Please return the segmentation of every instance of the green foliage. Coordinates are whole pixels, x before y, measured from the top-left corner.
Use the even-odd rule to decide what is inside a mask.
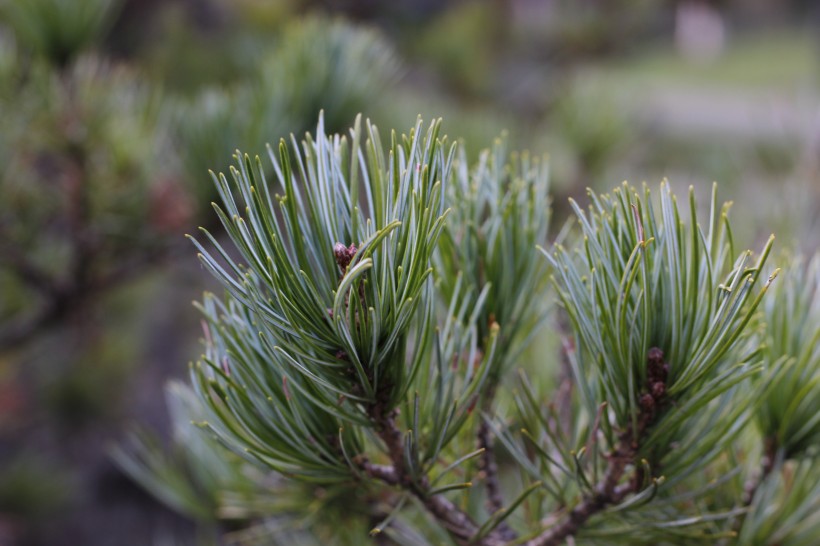
[[[374,488],[353,482],[317,486],[288,479],[281,475],[261,472],[257,465],[247,463],[226,449],[215,436],[204,434],[192,424],[205,418],[202,403],[190,388],[179,383],[171,383],[166,392],[173,428],[173,453],[164,454],[159,439],[147,431],[137,430],[130,435],[128,448],[117,446],[111,454],[119,466],[130,476],[167,505],[205,524],[213,524],[218,521],[230,521],[237,531],[225,539],[227,543],[244,545],[335,544],[341,545],[356,543],[372,529],[374,514],[387,513],[392,509]]]
[[[57,66],[65,66],[87,48],[96,43],[107,29],[120,0],[73,0],[69,2],[62,0],[27,0],[23,1],[7,0],[0,5],[2,17],[14,31],[17,40],[23,48],[43,57]]]
[[[760,543],[773,537],[790,544],[804,544],[816,529],[817,488],[815,407],[817,265],[789,267],[773,300],[766,295],[777,273],[766,265],[773,239],[757,254],[736,251],[726,205],[720,208],[714,188],[706,217],[702,218],[692,189],[683,213],[669,187],[662,183],[658,198],[624,184],[610,195],[590,194],[588,210],[571,201],[581,231],[539,255],[535,246],[545,244],[549,216],[546,164],[525,154],[508,153],[501,139],[472,166],[439,136],[439,121],[425,129],[419,121],[407,137],[394,134],[385,148],[374,125],[357,123],[347,136],[327,136],[322,119],[314,136],[269,150],[273,181],[260,160],[238,154],[230,177],[213,175],[223,204],[215,208],[234,249],[206,231],[197,246],[202,262],[226,289],[222,298],[208,293],[199,307],[205,319],[205,354],[192,369],[193,389],[174,387],[171,398],[177,424],[192,420],[205,432],[176,432],[180,459],[164,457],[150,439],[139,440],[137,456],[117,452],[121,466],[167,502],[202,518],[262,518],[258,528],[249,522],[250,541],[356,544],[368,528],[388,543],[558,544],[570,538],[592,544]],[[544,385],[521,372],[517,389],[503,383],[543,320],[551,294],[548,272],[568,326],[561,367],[539,358],[535,373],[558,371],[559,389],[550,401]],[[761,465],[762,475],[745,494],[736,486],[742,469],[732,462],[751,441],[750,462]],[[757,415],[765,442],[748,426]],[[494,448],[492,430],[507,456]]]
[[[820,258],[816,257],[808,262],[800,257],[792,260],[785,272],[786,279],[775,286],[773,297],[767,300],[764,307],[766,325],[765,354],[772,377],[767,380],[758,416],[758,422],[763,436],[774,440],[787,458],[798,458],[812,451],[816,452],[820,443],[820,385]]]
[[[820,256],[809,260],[799,256],[785,260],[783,282],[775,284],[772,296],[762,305],[767,328],[763,332],[762,346],[769,373],[758,381],[759,404],[756,415],[764,447],[762,467],[755,486],[744,491],[749,509],[739,529],[738,544],[759,544],[808,545],[814,543],[820,531],[820,475],[817,459],[820,453],[820,417],[818,417],[820,372]]]
[[[191,180],[200,181],[207,168],[226,169],[231,165],[231,151],[239,148],[255,154],[264,150],[254,148],[261,142],[274,142],[291,134],[301,134],[310,129],[319,110],[323,110],[328,131],[339,131],[350,125],[357,113],[371,110],[379,95],[395,81],[399,72],[399,63],[390,43],[375,30],[346,22],[319,17],[309,17],[291,22],[283,29],[275,47],[269,53],[261,54],[254,72],[228,89],[210,88],[189,101],[183,101],[178,129],[186,169]],[[209,202],[213,197],[208,184],[199,184],[195,187],[203,202]]]
[[[736,257],[726,207],[719,211],[714,190],[706,230],[697,219],[694,191],[690,190],[688,228],[683,222],[675,199],[667,186],[661,188],[660,211],[657,215],[647,188],[644,198],[626,185],[609,197],[589,193],[593,204],[587,214],[572,203],[585,237],[576,252],[570,253],[558,246],[550,257],[556,272],[556,289],[576,333],[579,347],[573,372],[582,386],[581,397],[591,415],[604,400],[619,424],[635,423],[640,398],[649,374],[645,364],[651,347],[661,348],[669,365],[666,392],[679,404],[689,399],[702,408],[710,398],[700,399],[699,392],[721,392],[750,371],[745,363],[753,356],[732,353],[771,279],[758,294],[754,290],[772,244],[771,239],[754,263],[749,250]],[[666,432],[660,443],[665,445],[675,433],[671,421],[658,427]]]
[[[810,546],[816,543],[820,527],[820,469],[816,456],[798,461],[785,462],[781,468],[765,477],[756,492],[750,511],[746,514],[743,525],[738,535],[737,545],[779,544],[785,546]]]
[[[582,531],[581,536],[655,542],[673,527],[701,524],[698,529],[676,531],[682,539],[716,535],[707,528],[713,519],[725,519],[732,514],[687,514],[687,498],[708,494],[710,486],[689,490],[679,498],[675,487],[726,449],[751,416],[753,400],[740,401],[738,386],[760,369],[759,356],[748,348],[749,323],[771,279],[756,291],[772,240],[753,264],[750,251],[736,258],[726,208],[718,209],[714,192],[704,231],[697,218],[694,194],[689,194],[690,223],[685,225],[669,187],[662,185],[658,210],[646,188],[643,196],[626,184],[611,195],[589,193],[592,204],[587,212],[571,201],[584,236],[571,252],[558,245],[548,256],[554,271],[554,286],[571,325],[576,345],[567,351],[568,367],[578,389],[578,407],[543,406],[540,395],[525,377],[515,401],[524,428],[523,443],[507,433],[503,441],[523,470],[534,478],[544,480],[546,511],[568,504],[586,517],[596,497],[618,506],[614,514]],[[636,495],[623,502],[623,490]]]
[[[451,159],[437,140],[438,125],[432,125],[425,136],[419,124],[409,138],[394,137],[390,155],[385,157],[376,128],[354,129],[350,140],[326,137],[321,123],[315,140],[307,139],[301,154],[295,142],[290,150],[282,143],[278,159],[271,149],[270,157],[284,194],[275,201],[261,168],[246,156],[232,172],[237,189],[233,195],[224,176],[217,181],[226,210],[216,210],[248,268],[238,266],[209,234],[205,233],[228,264],[226,269],[201,245],[203,263],[223,284],[231,296],[225,304],[210,296],[202,307],[210,325],[209,355],[197,369],[199,394],[210,402],[216,421],[210,424],[227,443],[283,472],[323,481],[349,478],[350,469],[339,451],[359,453],[361,442],[353,427],[339,430],[341,423],[366,424],[365,406],[380,403],[392,408],[402,399],[423,361],[421,351],[407,368],[404,361],[411,338],[416,348],[424,347],[431,332],[428,320],[415,332],[411,332],[412,321],[419,312],[429,314],[430,257],[444,221],[440,179],[446,176]],[[246,405],[265,412],[241,412],[234,408]],[[295,184],[296,173],[306,186],[303,194]],[[278,208],[281,221],[272,214]]]
[[[162,122],[163,108],[155,91],[140,83],[133,73],[92,58],[84,58],[58,73],[37,62],[26,74],[14,70],[4,76],[0,111],[6,123],[0,153],[6,159],[2,174],[2,197],[4,204],[0,217],[2,257],[0,263],[9,298],[4,298],[0,315],[14,318],[9,324],[20,335],[67,312],[76,302],[75,297],[105,288],[120,279],[129,276],[164,252],[171,234],[185,225],[189,212],[188,198],[180,189],[171,161],[164,153],[168,131]],[[9,331],[11,339],[19,335]]]
[[[485,150],[474,167],[470,168],[463,147],[448,187],[448,202],[453,207],[439,247],[437,266],[440,290],[444,301],[452,301],[459,289],[464,291],[459,300],[475,302],[480,295],[486,295],[476,320],[480,340],[488,338],[493,327],[500,326],[500,345],[491,371],[494,381],[498,380],[516,360],[526,343],[520,343],[538,331],[538,326],[544,316],[546,305],[532,296],[543,292],[546,281],[546,262],[532,250],[538,245],[545,244],[549,217],[547,164],[543,159],[524,154],[508,154],[504,140],[497,140],[491,150]]]

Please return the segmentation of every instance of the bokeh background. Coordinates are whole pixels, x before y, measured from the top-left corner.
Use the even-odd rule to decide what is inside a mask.
[[[820,242],[820,4],[813,0],[391,0],[1,0],[0,5],[0,517],[0,545],[85,545],[206,544],[230,529],[203,514],[182,516],[150,497],[113,462],[110,453],[136,424],[154,431],[160,444],[171,434],[164,392],[167,379],[186,375],[187,364],[199,354],[200,321],[190,302],[215,285],[203,272],[183,234],[217,225],[210,203],[215,196],[208,170],[227,170],[234,150],[263,155],[267,143],[314,128],[320,108],[331,131],[344,131],[360,111],[383,129],[407,130],[418,116],[443,118],[446,134],[461,139],[472,157],[505,131],[513,147],[550,155],[555,226],[567,216],[567,197],[584,200],[586,187],[607,191],[624,180],[655,185],[666,177],[679,192],[692,185],[704,203],[717,180],[721,198],[734,200],[735,241],[744,248],[777,233],[780,246],[814,254]]]

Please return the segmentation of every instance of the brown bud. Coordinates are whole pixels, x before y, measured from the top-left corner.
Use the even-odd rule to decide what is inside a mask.
[[[667,373],[662,365],[654,364],[655,363],[648,365],[647,376],[647,380],[650,385],[655,382],[665,382],[667,377]]]
[[[663,363],[664,355],[663,351],[657,347],[653,347],[648,350],[647,359],[650,364],[656,364],[660,365]]]
[[[650,411],[654,409],[655,405],[655,400],[651,394],[646,393],[640,396],[639,402],[640,406],[646,411]]]
[[[656,382],[651,385],[651,395],[656,401],[661,399],[665,394],[665,384],[662,382]]]
[[[337,242],[333,248],[334,256],[337,263],[342,270],[345,270],[351,262],[357,251],[357,247],[353,244],[346,248],[342,242]]]
[[[346,268],[350,261],[348,257],[347,248],[343,243],[337,242],[334,246],[333,250],[335,258],[337,263],[342,269]]]

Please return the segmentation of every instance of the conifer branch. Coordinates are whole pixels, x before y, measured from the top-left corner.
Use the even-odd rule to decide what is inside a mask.
[[[478,447],[483,450],[479,459],[479,469],[482,473],[484,477],[484,481],[487,491],[487,505],[489,513],[493,513],[503,507],[503,500],[498,477],[498,468],[493,451],[493,440],[491,428],[486,421],[482,421],[477,432],[478,442]]]
[[[757,474],[745,482],[741,498],[741,507],[747,510],[751,507],[757,492],[775,468],[778,449],[777,439],[771,436],[763,439],[763,452]],[[736,516],[731,526],[733,533],[737,534],[741,531],[748,512],[744,511]],[[720,544],[724,545],[728,542],[725,541]]]
[[[383,441],[392,464],[388,466],[371,464],[366,458],[360,459],[359,464],[368,475],[392,486],[398,486],[408,491],[418,498],[427,509],[460,544],[481,544],[487,546],[502,545],[505,537],[501,536],[500,532],[489,536],[479,542],[473,542],[472,539],[479,530],[479,526],[462,510],[441,494],[429,495],[430,486],[428,476],[423,476],[416,481],[407,471],[402,440],[402,434],[396,422],[397,409],[387,407],[388,399],[384,396],[378,396],[376,402],[369,407],[368,412],[379,436]],[[382,392],[389,392],[390,386],[385,384]]]
[[[489,514],[491,515],[503,509],[504,501],[498,474],[498,468],[494,448],[494,439],[488,419],[482,418],[477,434],[478,442],[478,448],[483,450],[479,458],[478,468],[482,475],[486,490],[486,506]],[[483,413],[489,413],[495,398],[496,384],[492,382],[488,387],[483,400]],[[497,527],[498,534],[507,540],[514,540],[518,536],[506,522],[501,522]]]
[[[558,524],[551,527],[535,538],[527,542],[526,546],[556,546],[563,543],[569,536],[574,536],[590,518],[608,506],[619,504],[630,494],[639,492],[645,480],[644,471],[637,458],[642,442],[662,409],[666,404],[666,381],[668,376],[669,366],[664,360],[663,352],[657,347],[648,350],[647,380],[646,387],[648,392],[641,395],[635,428],[631,422],[618,436],[618,442],[614,448],[607,456],[608,461],[605,472],[590,494],[585,495],[579,503],[562,518]],[[629,465],[633,467],[632,475],[627,477]],[[627,482],[621,483],[625,477],[629,478]]]
[[[557,546],[564,543],[568,537],[574,536],[585,523],[593,516],[608,506],[620,503],[626,496],[634,491],[633,482],[618,485],[619,481],[623,478],[628,464],[633,460],[635,450],[630,447],[631,439],[624,443],[620,444],[610,456],[606,472],[599,483],[595,486],[593,494],[585,496],[582,501],[563,517],[557,525],[551,527],[535,538],[527,542],[525,546]]]
[[[760,468],[757,476],[753,479],[748,481],[744,486],[744,491],[742,499],[743,506],[747,507],[751,504],[758,489],[771,473],[774,469],[777,456],[778,446],[776,439],[772,437],[763,439],[764,449],[760,464]],[[742,524],[742,517],[737,520]]]
[[[671,526],[693,538],[738,524],[744,537],[767,533],[766,500],[781,494],[771,475],[781,460],[812,452],[820,426],[802,403],[816,374],[816,352],[771,354],[774,370],[761,387],[763,436],[780,440],[766,444],[760,477],[742,496],[749,513],[732,522],[743,509],[692,514],[693,498],[715,488],[711,485],[677,495],[677,489],[729,448],[752,416],[756,402],[738,394],[744,382],[761,371],[765,344],[755,337],[756,311],[773,279],[764,268],[773,240],[758,254],[736,253],[726,207],[718,207],[714,190],[707,221],[698,221],[693,191],[686,222],[670,189],[664,183],[658,202],[626,185],[610,196],[591,193],[588,211],[572,203],[584,235],[574,250],[557,245],[536,261],[531,250],[545,240],[548,208],[544,165],[524,154],[507,156],[500,142],[471,168],[438,138],[438,122],[424,134],[419,123],[408,137],[394,138],[386,155],[374,126],[357,124],[349,139],[325,135],[322,123],[301,149],[283,144],[270,158],[283,195],[274,194],[259,163],[240,155],[232,186],[224,176],[216,179],[223,207],[216,210],[242,260],[237,262],[206,232],[211,251],[196,242],[203,263],[227,289],[223,299],[208,294],[200,307],[206,319],[206,353],[193,370],[193,397],[202,407],[195,421],[244,462],[336,492],[346,521],[357,497],[362,503],[358,513],[375,534],[387,528],[406,543],[422,543],[445,532],[460,546],[551,546],[586,537],[591,522],[598,540],[662,541]],[[522,372],[520,391],[501,392],[507,372],[544,320],[547,272],[566,315],[559,317],[562,350],[557,389],[551,396]],[[495,441],[527,479],[513,501],[504,503]],[[477,464],[489,517],[454,492],[468,488]],[[434,532],[414,529],[402,510],[409,499],[438,524]],[[811,480],[795,481],[794,489],[808,500],[783,508],[806,514],[814,507]],[[801,342],[782,346],[814,347],[820,335],[809,327],[799,330]],[[497,393],[518,412],[518,418],[495,417]],[[795,306],[795,325],[811,324],[809,305]],[[510,515],[521,516],[522,539],[508,524]],[[659,486],[676,486],[656,499]],[[774,315],[769,324],[790,324]],[[774,340],[797,329],[784,327]],[[320,509],[338,510],[328,500]]]

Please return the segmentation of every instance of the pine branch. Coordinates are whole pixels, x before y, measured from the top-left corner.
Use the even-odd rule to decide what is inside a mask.
[[[370,477],[381,481],[389,485],[394,486],[400,485],[400,480],[399,475],[396,470],[392,465],[387,465],[373,464],[365,456],[360,456],[355,461],[364,472]]]
[[[105,293],[142,274],[147,270],[157,265],[170,255],[174,245],[167,245],[135,256],[130,259],[121,259],[117,264],[94,275],[82,282],[77,279],[62,280],[54,278],[36,269],[28,269],[34,266],[24,261],[15,264],[18,277],[36,288],[45,301],[42,306],[23,320],[9,321],[9,325],[0,329],[0,350],[5,350],[24,345],[45,330],[64,322],[79,308],[78,303],[93,301]],[[94,261],[100,261],[95,253],[90,259]]]
[[[619,485],[619,481],[623,478],[628,464],[634,459],[635,449],[631,447],[631,438],[624,443],[622,437],[622,442],[610,456],[609,463],[602,479],[594,488],[595,494],[587,496],[566,515],[559,524],[550,528],[537,537],[527,542],[525,546],[556,546],[563,543],[568,537],[575,535],[590,518],[608,506],[618,504],[629,494],[635,492],[634,481]]]
[[[480,155],[477,165],[470,167],[462,150],[447,189],[452,208],[451,220],[445,228],[436,257],[440,292],[450,301],[455,300],[477,304],[475,325],[478,331],[478,354],[489,354],[490,335],[493,329],[500,329],[498,349],[490,364],[489,373],[481,394],[480,407],[483,418],[476,433],[478,448],[482,451],[477,465],[486,488],[486,507],[490,515],[496,517],[503,512],[505,505],[499,481],[493,434],[488,418],[493,413],[496,390],[507,371],[530,340],[544,316],[540,300],[533,297],[546,282],[546,264],[531,251],[536,245],[545,243],[549,220],[548,179],[545,161],[527,154],[508,153],[503,137]],[[509,540],[516,539],[516,533],[500,519],[494,531]]]
[[[382,387],[377,394],[376,402],[367,409],[379,436],[384,443],[392,465],[388,466],[371,464],[365,457],[359,460],[360,467],[370,476],[393,486],[398,486],[410,492],[420,500],[427,509],[460,544],[480,544],[486,546],[499,546],[504,544],[506,538],[499,532],[494,533],[477,542],[472,540],[480,528],[466,513],[441,494],[429,495],[430,486],[428,477],[424,476],[415,481],[407,471],[404,456],[404,451],[401,432],[396,422],[397,408],[388,409],[387,402],[391,385],[382,382]]]
[[[475,542],[473,538],[479,529],[469,516],[441,494],[422,498],[426,508],[438,519],[456,540],[459,544],[483,546],[504,546],[508,543],[499,533],[494,532]]]
[[[630,494],[639,492],[645,479],[643,467],[635,462],[643,440],[654,423],[661,408],[667,404],[666,395],[666,383],[669,367],[664,361],[663,352],[658,348],[651,348],[648,352],[647,381],[646,385],[648,392],[640,398],[638,411],[635,422],[636,428],[631,422],[618,437],[618,442],[612,451],[607,455],[608,463],[603,476],[593,488],[593,493],[585,495],[577,505],[561,519],[558,524],[546,530],[539,536],[527,542],[526,546],[556,546],[577,533],[584,524],[593,516],[609,506],[619,504]],[[626,476],[629,465],[633,465],[633,471],[627,482],[621,483]]]
[[[224,176],[216,180],[225,207],[216,210],[243,260],[237,263],[206,233],[216,252],[200,248],[202,261],[229,291],[224,302],[209,295],[201,306],[208,322],[207,354],[193,371],[195,393],[208,409],[201,423],[239,455],[279,473],[313,483],[375,485],[387,491],[389,514],[376,531],[386,527],[412,498],[461,546],[558,545],[580,535],[592,519],[613,537],[631,529],[607,525],[626,510],[653,500],[658,467],[677,485],[727,447],[750,414],[751,403],[727,404],[738,385],[760,369],[751,363],[748,326],[772,279],[757,291],[772,242],[768,242],[754,264],[749,251],[736,258],[726,210],[718,208],[714,191],[709,222],[697,222],[694,194],[689,194],[690,223],[683,222],[673,193],[664,184],[658,210],[646,189],[643,197],[626,185],[612,197],[592,195],[588,213],[573,203],[585,235],[578,251],[567,252],[558,244],[548,257],[557,294],[567,313],[558,387],[545,416],[544,394],[528,383],[514,400],[522,416],[524,446],[491,419],[500,382],[545,315],[536,302],[547,267],[526,253],[545,237],[546,218],[539,204],[547,182],[525,156],[509,164],[501,146],[484,156],[474,174],[460,161],[457,176],[450,175],[453,151],[446,152],[437,139],[437,123],[421,138],[420,125],[385,157],[375,127],[361,131],[357,124],[349,140],[325,135],[322,122],[301,153],[284,145],[270,158],[285,195],[273,195],[260,165],[245,156],[233,172],[235,190]],[[474,519],[461,503],[444,496],[471,484],[439,482],[450,472],[475,459],[484,483],[489,517]],[[507,506],[504,501],[493,445],[497,438],[534,482]],[[552,499],[531,504],[536,533],[520,539],[504,520],[536,489]],[[643,507],[630,527],[668,517],[681,503],[666,496],[655,508]],[[432,469],[472,436],[479,447],[439,472]],[[767,445],[761,480],[747,491],[746,504],[774,466],[775,448]],[[734,513],[667,520],[671,527],[730,518]],[[438,323],[433,286],[448,304],[444,326]],[[477,403],[483,418],[474,430],[464,430]],[[800,447],[810,435],[797,428],[793,442]],[[383,512],[365,503],[365,520]],[[445,212],[448,182],[453,212]],[[381,458],[368,460],[375,443]],[[678,444],[690,446],[685,453],[671,447]]]
[[[381,465],[370,463],[365,457],[360,457],[357,462],[362,470],[370,477],[381,481],[389,485],[401,487],[410,492],[420,500],[427,509],[451,534],[459,543],[464,544],[472,543],[471,539],[478,530],[478,526],[470,517],[454,504],[442,495],[427,495],[429,484],[425,477],[420,484],[413,484],[406,476],[399,473],[394,465]],[[479,543],[489,546],[501,545],[505,542],[492,536]]]
[[[493,439],[491,430],[487,421],[482,421],[477,434],[478,440],[478,447],[484,450],[479,459],[479,470],[483,473],[485,486],[487,490],[487,508],[490,513],[494,513],[503,507],[503,500],[498,475],[498,468],[493,450]]]
[[[491,428],[488,420],[482,419],[477,434],[479,449],[483,449],[478,464],[479,470],[483,476],[487,494],[486,505],[488,511],[491,515],[504,508],[504,501],[498,475],[498,467],[493,447],[494,441]],[[483,401],[484,413],[491,411],[496,391],[497,383],[491,383],[488,388]],[[501,522],[497,528],[498,534],[507,540],[513,540],[517,538],[517,534],[505,522]]]
[[[759,474],[756,478],[747,482],[744,487],[744,493],[742,499],[743,506],[747,507],[750,506],[758,489],[775,468],[775,464],[778,448],[778,444],[775,438],[769,437],[764,440],[764,449]],[[742,518],[739,518],[738,522],[742,523]]]

